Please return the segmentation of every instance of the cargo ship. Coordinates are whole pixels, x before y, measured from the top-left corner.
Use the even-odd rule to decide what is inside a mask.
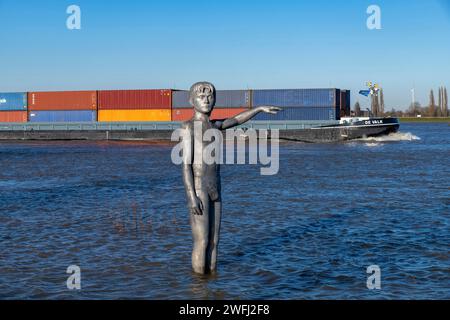
[[[77,91],[43,92],[0,93],[0,140],[170,140],[174,130],[181,127],[182,122],[191,118],[194,112],[189,103],[189,92],[185,90],[161,89]],[[284,110],[275,115],[260,113],[251,121],[240,127],[244,132],[249,129],[265,130],[277,129],[281,140],[309,142],[335,142],[382,135],[397,131],[399,124],[397,118],[355,118],[347,117],[350,113],[350,90],[332,89],[276,89],[254,90],[217,90],[216,105],[210,119],[220,119],[232,117],[244,111],[263,105],[271,105],[280,107]]]

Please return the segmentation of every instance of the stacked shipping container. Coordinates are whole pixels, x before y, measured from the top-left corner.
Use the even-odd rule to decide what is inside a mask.
[[[0,93],[0,122],[27,122],[27,94],[22,92],[18,93]]]
[[[212,120],[223,119],[232,117],[249,109],[243,108],[214,108],[214,109],[210,117]],[[190,119],[194,116],[194,110],[191,106],[191,108],[187,108],[173,109],[172,112],[172,121],[186,121]]]
[[[232,117],[251,108],[251,94],[250,90],[218,90],[216,93],[216,105],[211,115],[211,119],[220,119]],[[189,102],[189,91],[183,91],[173,91],[172,98],[172,121],[185,121],[191,119],[194,114],[193,108]]]
[[[216,93],[216,106],[219,108],[250,108],[251,104],[251,94],[250,90],[217,90]],[[174,109],[185,108],[192,108],[189,102],[189,91],[181,90],[173,90],[172,106]]]
[[[103,122],[107,122],[111,121],[115,122],[128,121],[135,122],[146,121],[171,121],[172,95],[172,90],[120,90],[98,91],[98,121]]]
[[[341,105],[340,111],[340,115],[341,117],[350,116],[351,108],[350,94],[350,90],[341,90],[340,95],[340,107]]]
[[[253,120],[335,120],[340,118],[340,89],[278,89],[272,90],[252,90],[252,107],[265,106],[275,106],[280,107],[284,110],[275,115],[260,113]]]
[[[163,89],[161,90],[123,90],[89,91],[40,92],[20,93],[0,93],[0,122],[37,122],[91,122],[95,121],[108,122],[179,121],[189,120],[195,113],[189,102],[189,91]],[[260,113],[253,120],[269,121],[274,120],[335,120],[350,114],[350,91],[335,89],[278,89],[274,90],[219,90],[216,94],[216,105],[211,116],[212,120],[232,117],[252,108],[265,105],[278,106],[284,109],[276,115]]]
[[[320,107],[286,107],[276,114],[259,113],[253,120],[258,121],[273,121],[296,120],[336,120],[336,108]]]
[[[28,93],[28,100],[29,122],[91,122],[96,121],[97,115],[97,91],[63,91],[61,92],[32,92]]]

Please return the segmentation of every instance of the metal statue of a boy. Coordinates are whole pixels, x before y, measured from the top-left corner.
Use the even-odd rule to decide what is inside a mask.
[[[183,163],[183,180],[186,192],[193,238],[192,267],[194,272],[200,274],[215,273],[217,265],[217,255],[222,207],[221,200],[220,167],[219,163],[207,164],[203,159],[203,149],[209,142],[202,141],[203,134],[197,137],[194,133],[195,124],[201,124],[202,133],[209,129],[223,130],[243,124],[261,112],[275,114],[282,109],[275,107],[263,106],[248,110],[226,120],[211,120],[210,116],[215,105],[216,97],[215,87],[209,82],[198,82],[193,85],[190,90],[189,102],[194,108],[194,117],[182,125],[185,131],[192,139],[188,139],[190,144],[189,149],[193,151],[188,155],[189,159]],[[194,157],[201,157],[201,162],[194,161]]]

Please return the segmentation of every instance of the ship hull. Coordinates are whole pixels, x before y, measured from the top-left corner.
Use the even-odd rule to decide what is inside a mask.
[[[314,128],[299,130],[286,130],[280,131],[280,139],[285,140],[301,141],[303,142],[318,143],[335,142],[359,139],[367,137],[373,137],[386,135],[397,132],[399,129],[399,122],[394,122],[392,123],[387,123],[372,125],[359,125],[337,126],[331,126]]]
[[[167,124],[167,129],[155,127],[155,129],[129,126],[127,129],[123,129],[111,127],[90,129],[81,125],[77,128],[73,128],[69,125],[61,129],[53,127],[50,129],[43,128],[35,129],[35,127],[22,124],[12,130],[8,130],[7,127],[0,128],[0,140],[90,140],[94,141],[113,140],[164,141],[170,141],[173,131],[180,125],[175,125]],[[383,135],[398,131],[399,127],[399,123],[395,118],[395,122],[370,124],[342,125],[321,126],[297,129],[293,128],[278,128],[279,136],[280,140],[307,142],[310,143],[319,143],[336,142]],[[268,125],[266,129],[274,129]],[[260,125],[256,130],[263,129]]]

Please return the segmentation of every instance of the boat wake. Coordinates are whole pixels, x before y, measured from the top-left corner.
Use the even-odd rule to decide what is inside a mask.
[[[421,140],[421,138],[411,133],[407,132],[408,133],[400,132],[395,132],[397,133],[392,133],[388,135],[375,137],[369,137],[357,139],[355,140],[371,143],[382,142],[386,142],[407,141],[414,141]]]
[[[421,140],[421,138],[411,133],[407,132],[406,133],[402,132],[395,132],[397,133],[392,133],[388,135],[381,136],[375,137],[369,137],[352,140],[351,141],[350,145],[355,146],[362,143],[367,147],[381,147],[386,143],[404,141],[416,141]]]

